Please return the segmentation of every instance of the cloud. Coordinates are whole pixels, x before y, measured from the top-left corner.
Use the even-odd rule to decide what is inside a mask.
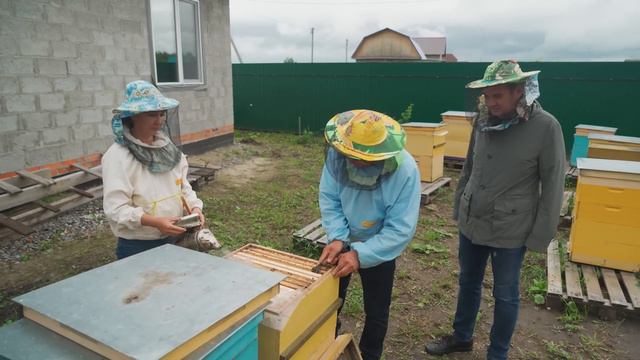
[[[386,27],[392,28],[411,36],[448,36],[448,49],[462,61],[489,61],[501,58],[554,61],[565,60],[621,60],[640,57],[640,5],[637,0],[522,0],[517,2],[460,0],[393,1],[389,0],[232,0],[231,5],[231,33],[245,62],[281,62],[288,56],[300,62],[309,62],[311,50],[311,27],[315,27],[314,38],[314,60],[318,62],[343,62],[345,57],[345,39],[349,40],[349,57],[364,36]]]

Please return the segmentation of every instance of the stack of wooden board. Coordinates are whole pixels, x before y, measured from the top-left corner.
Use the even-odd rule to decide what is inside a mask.
[[[42,352],[45,342],[51,352],[65,351],[59,347],[73,349],[84,348],[95,353],[96,357],[102,356],[112,359],[230,359],[256,359],[258,350],[257,334],[264,308],[279,291],[279,284],[285,277],[280,274],[258,269],[254,267],[171,245],[165,245],[75,276],[18,297],[14,300],[23,305],[25,319],[2,330],[0,334],[0,355],[12,358],[28,358]]]
[[[227,258],[247,263],[259,268],[283,274],[287,277],[280,283],[280,292],[267,307],[264,313],[264,318],[259,329],[259,337],[260,359],[319,359],[335,343],[335,329],[339,304],[338,291],[339,280],[329,272],[327,267],[320,267],[317,273],[313,271],[317,263],[315,260],[255,245],[249,244],[229,254]]]
[[[634,272],[640,271],[640,205],[640,163],[631,161],[579,158],[577,163],[579,171],[578,183],[576,188],[571,236],[570,255],[572,261]]]
[[[407,135],[406,149],[416,160],[420,173],[421,181],[426,182],[432,182],[442,177],[443,175],[444,148],[447,134],[446,125],[442,123],[430,123],[410,122],[402,125]]]

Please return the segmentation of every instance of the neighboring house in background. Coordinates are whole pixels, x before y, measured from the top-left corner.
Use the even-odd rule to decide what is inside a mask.
[[[15,170],[49,168],[54,176],[71,170],[70,163],[92,166],[99,164],[101,154],[113,143],[111,128],[112,110],[123,100],[125,83],[139,79],[154,82],[166,96],[178,99],[181,103],[177,114],[180,125],[180,139],[185,153],[200,152],[222,144],[232,143],[234,129],[228,0],[119,0],[37,1],[7,0],[0,5],[0,94],[2,98],[0,112],[0,178],[7,177]]]
[[[440,37],[429,38],[429,37],[414,38],[391,29],[386,28],[364,37],[354,52],[352,58],[358,62],[413,61],[433,61],[456,62],[457,58],[452,54],[446,53],[446,37]]]
[[[446,37],[414,37],[413,39],[420,47],[423,51],[428,61],[451,62],[457,62],[457,58],[452,54],[447,53],[447,41]]]

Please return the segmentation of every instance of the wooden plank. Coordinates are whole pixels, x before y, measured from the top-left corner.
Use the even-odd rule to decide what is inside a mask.
[[[580,279],[578,268],[576,264],[567,260],[565,263],[565,277],[566,281],[567,295],[572,298],[581,300],[586,301],[581,288]]]
[[[32,180],[42,185],[46,186],[50,186],[55,184],[55,181],[51,179],[42,177],[33,173],[23,170],[17,170],[16,173],[21,176]]]
[[[563,217],[566,215],[567,215],[569,206],[569,200],[571,196],[572,192],[568,191],[565,191],[563,194],[563,198],[562,205],[560,213],[560,216]]]
[[[547,268],[548,288],[547,292],[550,294],[561,296],[563,295],[562,279],[559,254],[558,249],[558,245],[557,240],[553,240],[550,244],[547,250]]]
[[[640,310],[640,285],[638,285],[638,281],[633,273],[624,271],[621,271],[620,273],[624,284],[630,297],[633,307]]]
[[[29,227],[22,223],[13,219],[2,214],[0,214],[0,224],[1,224],[23,235],[26,235],[31,233],[34,232],[33,228]]]
[[[310,262],[315,264],[315,260],[311,259],[298,255],[262,246],[255,244],[248,244],[235,251],[234,253],[246,251],[265,251],[271,253],[278,254],[285,258],[290,259],[294,259],[303,262]]]
[[[0,194],[0,211],[6,210],[38,200],[46,196],[56,194],[68,190],[70,187],[90,181],[95,180],[94,176],[81,172],[75,172],[55,179],[54,184],[50,186],[45,186],[41,184],[36,184],[23,189],[21,193],[12,195],[7,193]],[[97,170],[101,166],[92,169]]]
[[[253,255],[244,253],[238,253],[237,256],[242,257],[248,258],[257,263],[260,263],[271,266],[274,270],[290,272],[292,274],[294,274],[311,281],[315,280],[320,277],[320,274],[312,272],[310,269],[302,269],[275,261],[258,256]]]
[[[321,237],[321,238],[316,241],[316,243],[318,243],[324,246],[328,244],[328,238],[326,234]]]
[[[319,218],[303,228],[295,232],[293,236],[301,238],[303,237],[310,232],[320,226],[321,226],[321,218]]]
[[[287,277],[279,283],[280,285],[295,290],[303,288],[307,288],[311,283],[305,279],[286,273],[287,272],[277,271]],[[254,267],[270,271],[275,271],[271,266],[263,264],[255,263],[249,259],[234,255],[234,256],[228,258],[235,261],[239,261]]]
[[[589,265],[582,264],[581,266],[582,272],[586,287],[587,297],[589,301],[593,301],[602,303],[607,306],[611,305],[609,300],[604,298],[595,268],[593,266]]]
[[[424,196],[428,196],[430,195],[442,187],[449,185],[451,178],[441,178],[431,183],[426,183],[428,184],[426,188],[422,191],[422,195]]]
[[[309,261],[304,262],[294,259],[284,258],[277,254],[265,252],[249,250],[241,253],[246,254],[282,263],[284,265],[288,265],[293,266],[300,269],[305,270],[311,269],[312,267],[316,265],[315,262]]]
[[[11,194],[15,194],[23,191],[22,190],[22,189],[9,183],[2,180],[0,180],[0,189],[1,189]]]
[[[626,300],[617,277],[614,270],[609,269],[601,268],[601,270],[610,300],[612,304],[626,307],[631,309],[631,306]]]
[[[272,263],[265,261],[260,261],[253,257],[246,256],[246,254],[234,254],[231,258],[239,260],[244,262],[250,264],[255,267],[260,267],[268,270],[273,272],[274,271],[278,272],[287,276],[286,280],[291,282],[299,287],[306,287],[314,281],[307,276],[299,274],[294,271],[290,271],[286,269],[280,268],[275,267]]]
[[[14,220],[19,221],[26,225],[31,226],[38,224],[58,215],[61,212],[65,212],[85,204],[93,200],[76,194],[71,194],[65,197],[50,204],[50,205],[60,209],[60,212],[52,212],[40,207],[12,216]],[[0,238],[7,239],[12,239],[19,236],[13,230],[6,228],[0,228]],[[97,198],[102,197],[102,193],[103,187],[100,185],[87,190]]]
[[[99,178],[103,178],[102,177],[101,173],[97,172],[96,170],[90,169],[77,163],[70,165],[81,170],[85,172],[86,173],[93,175]]]
[[[44,202],[45,201],[37,200],[39,201],[34,201],[33,203],[41,207],[53,212],[60,212],[60,208]]]
[[[324,234],[326,234],[325,229],[322,227],[320,227],[318,228],[312,232],[304,236],[304,238],[312,242],[319,238]]]
[[[89,198],[91,198],[95,197],[91,193],[81,189],[74,187],[70,187],[68,190],[72,191],[80,195]]]
[[[33,185],[38,184],[32,180],[17,175],[1,180],[12,185],[23,189],[29,186]],[[51,170],[46,168],[31,172],[42,177],[51,178]],[[4,190],[0,190],[0,194],[4,192]]]
[[[357,346],[356,345],[351,334],[344,334],[337,337],[335,341],[325,351],[320,357],[319,360],[363,360]]]

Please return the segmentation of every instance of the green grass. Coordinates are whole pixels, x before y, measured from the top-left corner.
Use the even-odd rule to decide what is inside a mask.
[[[216,192],[214,187],[208,187],[199,193],[205,204],[205,211],[207,218],[213,226],[213,231],[225,249],[233,250],[247,243],[255,243],[277,249],[295,252],[305,256],[319,255],[319,250],[306,246],[294,246],[291,234],[320,216],[317,206],[319,176],[324,159],[323,140],[319,135],[306,134],[305,146],[298,145],[299,137],[284,134],[244,132],[238,131],[237,141],[261,147],[257,149],[245,146],[243,152],[232,155],[242,158],[253,150],[272,159],[272,178],[268,181],[262,181],[258,184],[250,182],[239,188],[221,194]]]
[[[359,280],[352,276],[352,280],[349,286],[347,294],[342,311],[342,314],[349,316],[361,316],[364,312],[363,290]]]
[[[543,340],[543,342],[549,355],[551,355],[551,359],[562,359],[569,360],[574,358],[566,347],[566,345],[562,342],[557,342],[547,340]]]

